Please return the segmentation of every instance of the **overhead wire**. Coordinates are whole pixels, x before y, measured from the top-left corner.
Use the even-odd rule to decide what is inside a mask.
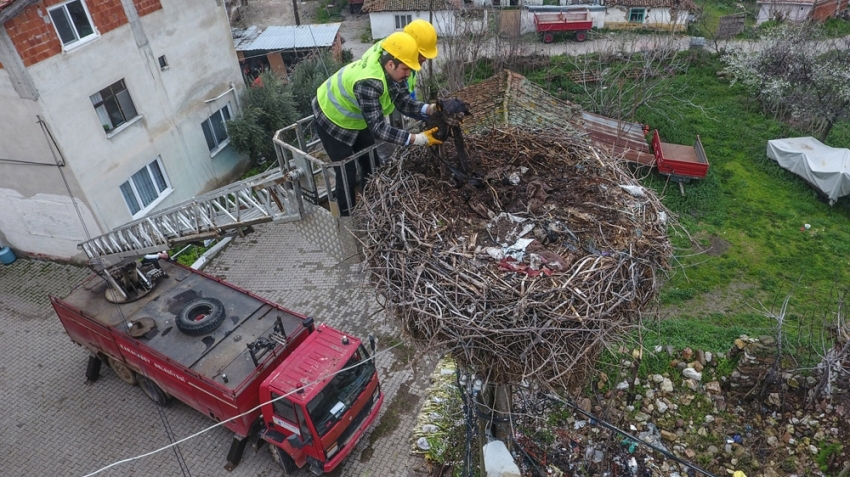
[[[273,403],[321,382],[340,373],[354,369],[371,361],[375,361],[377,357],[384,354],[401,345],[402,341],[372,354],[369,358],[360,361],[351,366],[346,367],[334,372],[328,373],[291,391],[270,400],[261,403],[249,410],[229,418],[169,444],[149,452],[115,462],[83,476],[84,477],[91,477],[111,468],[126,463],[141,459],[158,453],[195,438],[227,423],[245,416],[254,412],[264,406]]]

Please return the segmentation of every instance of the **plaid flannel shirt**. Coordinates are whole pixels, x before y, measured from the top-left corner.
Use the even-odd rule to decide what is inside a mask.
[[[408,145],[410,133],[402,129],[395,128],[389,125],[383,114],[380,102],[380,97],[384,92],[383,83],[377,79],[363,79],[354,84],[354,96],[370,131],[374,134],[375,139],[401,145]],[[424,103],[413,100],[410,96],[406,82],[395,83],[388,75],[386,79],[390,90],[389,94],[394,105],[399,112],[407,116],[417,118],[421,117]],[[318,105],[317,97],[311,102],[317,125],[322,128],[332,137],[348,145],[353,145],[360,130],[351,130],[343,128],[330,121]]]

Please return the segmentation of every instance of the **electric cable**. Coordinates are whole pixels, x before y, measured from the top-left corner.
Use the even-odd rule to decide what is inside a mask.
[[[56,151],[51,147],[50,149],[58,170],[77,214],[87,240],[91,240],[91,235],[85,222],[79,207],[68,182],[62,169],[65,164],[64,157],[61,157],[61,162],[56,156]],[[166,415],[161,407],[157,406],[158,413],[164,427],[166,434],[171,442],[173,442],[173,431]],[[191,477],[188,465],[179,450],[175,448],[175,456],[182,472],[185,477]],[[52,140],[55,146],[55,141],[47,127],[46,122],[37,114],[38,122],[49,143]],[[126,328],[128,323],[121,307],[116,302],[116,307]],[[99,256],[93,258],[96,264],[107,273]],[[100,277],[105,281],[107,281],[104,277]]]
[[[340,373],[354,369],[370,361],[375,361],[377,357],[384,354],[401,345],[402,341],[387,348],[376,352],[366,359],[362,360],[351,366],[321,376],[315,380],[304,384],[302,386],[268,401],[262,402],[253,408],[241,414],[236,415],[162,447],[149,452],[114,462],[82,477],[90,477],[98,474],[110,468],[156,454],[199,436],[227,423],[252,413],[265,405],[273,403],[321,382]]]
[[[82,227],[87,239],[90,240],[91,236],[88,229],[76,200],[72,192],[69,184],[62,169],[65,164],[65,160],[60,151],[61,162],[56,156],[56,152],[53,147],[50,147],[51,154],[56,164],[55,164],[59,172],[72,203],[80,221]],[[43,133],[48,141],[49,144],[52,139],[55,146],[55,141],[46,126],[46,122],[42,119],[40,115],[35,115],[38,119],[38,123],[42,129]]]
[[[191,473],[187,464],[179,448],[174,441],[175,435],[163,407],[157,403],[155,406],[159,417],[163,426],[166,436],[173,447],[174,455],[182,474],[186,477],[191,477]],[[127,320],[125,315],[122,310],[119,303],[115,303],[116,308],[126,329],[130,329],[130,325]],[[134,340],[133,345],[139,353],[139,342]],[[146,366],[143,360],[140,365],[144,372]],[[107,270],[102,273],[109,273]],[[109,286],[108,281],[106,286]],[[98,261],[100,261],[98,256]]]

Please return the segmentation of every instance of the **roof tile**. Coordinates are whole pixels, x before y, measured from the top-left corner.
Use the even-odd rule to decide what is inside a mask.
[[[362,9],[363,12],[405,11],[428,11],[432,10],[436,11],[441,10],[455,9],[460,7],[460,0],[365,0]]]

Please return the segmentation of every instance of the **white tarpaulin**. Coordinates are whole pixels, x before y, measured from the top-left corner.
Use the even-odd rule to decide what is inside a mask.
[[[802,177],[814,187],[818,189],[829,198],[830,205],[834,204],[840,197],[850,194],[850,149],[830,147],[811,137],[800,137],[771,140],[767,143],[767,157],[777,161],[780,166]]]

